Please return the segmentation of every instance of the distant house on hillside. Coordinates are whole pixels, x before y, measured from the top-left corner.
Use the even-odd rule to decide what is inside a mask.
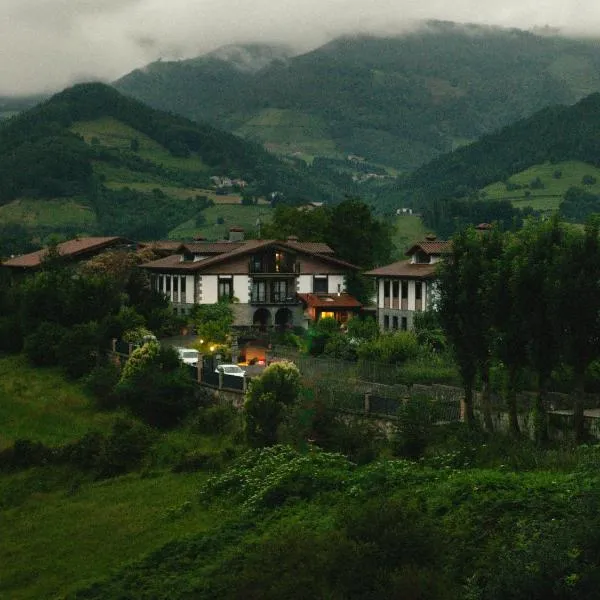
[[[137,244],[123,237],[113,236],[111,237],[83,237],[70,240],[57,244],[56,249],[58,255],[67,262],[76,263],[87,260],[107,250],[124,249],[134,249]],[[44,259],[48,257],[49,249],[45,248],[41,250],[11,258],[1,263],[1,267],[10,270],[13,274],[33,272],[41,267]]]
[[[438,241],[434,235],[428,235],[424,241],[414,244],[404,253],[410,258],[376,268],[364,274],[375,279],[377,294],[377,318],[380,329],[384,330],[408,330],[414,327],[414,314],[429,309],[435,299],[435,277],[436,265],[444,255],[450,252],[450,241]]]
[[[178,314],[187,314],[195,304],[211,304],[223,299],[236,299],[233,303],[235,326],[306,326],[308,322],[328,315],[343,323],[362,306],[354,298],[345,292],[347,274],[356,271],[357,267],[335,257],[331,248],[324,243],[300,242],[295,237],[287,240],[243,240],[239,227],[234,229],[230,241],[185,243],[173,255],[141,265],[150,275],[152,286],[167,296]]]
[[[325,203],[323,202],[318,202],[312,201],[298,207],[298,210],[305,211],[312,211],[318,208],[319,208],[323,207]]]

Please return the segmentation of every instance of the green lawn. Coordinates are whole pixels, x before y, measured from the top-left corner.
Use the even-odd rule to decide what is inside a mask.
[[[54,369],[42,369],[31,367],[23,356],[0,357],[0,449],[7,447],[17,439],[29,439],[39,441],[51,446],[60,444],[77,439],[92,429],[108,430],[115,419],[115,414],[97,412],[90,397],[85,393],[81,385],[67,381],[59,371]]]
[[[0,207],[0,223],[16,223],[24,225],[54,227],[69,226],[80,227],[83,232],[96,223],[96,217],[92,209],[86,205],[84,199],[40,199],[20,198]]]
[[[197,504],[196,495],[202,475],[160,473],[153,477],[145,477],[135,474],[100,482],[84,484],[69,493],[64,489],[34,494],[24,503],[0,512],[2,539],[0,546],[0,597],[13,600],[63,597],[77,589],[108,576],[111,571],[139,558],[169,541],[206,530],[214,523],[214,515]],[[16,475],[3,475],[0,479],[20,477]]]
[[[172,540],[207,530],[216,523],[214,513],[199,505],[196,492],[206,473],[174,474],[169,470],[177,456],[192,449],[209,453],[231,443],[225,435],[217,439],[180,430],[160,434],[148,460],[147,471],[99,481],[67,465],[49,465],[11,472],[0,471],[0,597],[14,600],[64,597],[75,590],[110,575],[113,571]],[[0,451],[19,439],[28,439],[52,446],[73,441],[92,429],[107,431],[120,413],[98,412],[80,385],[69,381],[57,370],[31,368],[22,356],[0,357]]]

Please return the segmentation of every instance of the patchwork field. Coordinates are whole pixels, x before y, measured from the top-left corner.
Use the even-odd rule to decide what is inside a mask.
[[[247,138],[267,142],[266,146],[269,150],[278,154],[293,155],[310,163],[316,155],[322,156],[341,157],[342,155],[336,148],[335,143],[330,136],[325,122],[319,118],[302,112],[286,109],[268,108],[263,110],[256,116],[248,121],[236,131],[237,134]]]
[[[68,226],[81,228],[82,233],[95,224],[96,217],[92,209],[85,204],[85,199],[40,199],[20,198],[0,207],[0,223],[14,223],[28,226],[61,227]]]

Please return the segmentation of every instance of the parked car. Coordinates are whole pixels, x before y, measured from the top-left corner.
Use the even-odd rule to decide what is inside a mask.
[[[198,362],[199,358],[199,351],[195,349],[178,347],[176,350],[179,356],[180,360],[184,363],[188,365],[196,366]]]
[[[222,373],[225,375],[230,375],[240,377],[244,377],[245,373],[244,369],[239,366],[235,364],[219,364],[215,370],[215,373]]]

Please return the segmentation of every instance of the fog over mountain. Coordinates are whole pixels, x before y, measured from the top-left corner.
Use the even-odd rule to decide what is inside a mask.
[[[482,3],[475,0],[460,0],[450,3],[440,0],[376,0],[367,3],[362,0],[307,0],[303,2],[262,0],[247,2],[239,0],[81,0],[3,0],[0,21],[0,95],[14,95],[57,90],[73,82],[92,79],[112,80],[153,60],[194,57],[227,44],[254,42],[285,44],[300,52],[313,48],[341,34],[366,32],[391,34],[414,29],[420,20],[435,19],[523,28],[546,27],[557,28],[568,34],[600,35],[600,4],[592,0],[577,0],[567,3],[556,0],[506,0],[501,3]]]

